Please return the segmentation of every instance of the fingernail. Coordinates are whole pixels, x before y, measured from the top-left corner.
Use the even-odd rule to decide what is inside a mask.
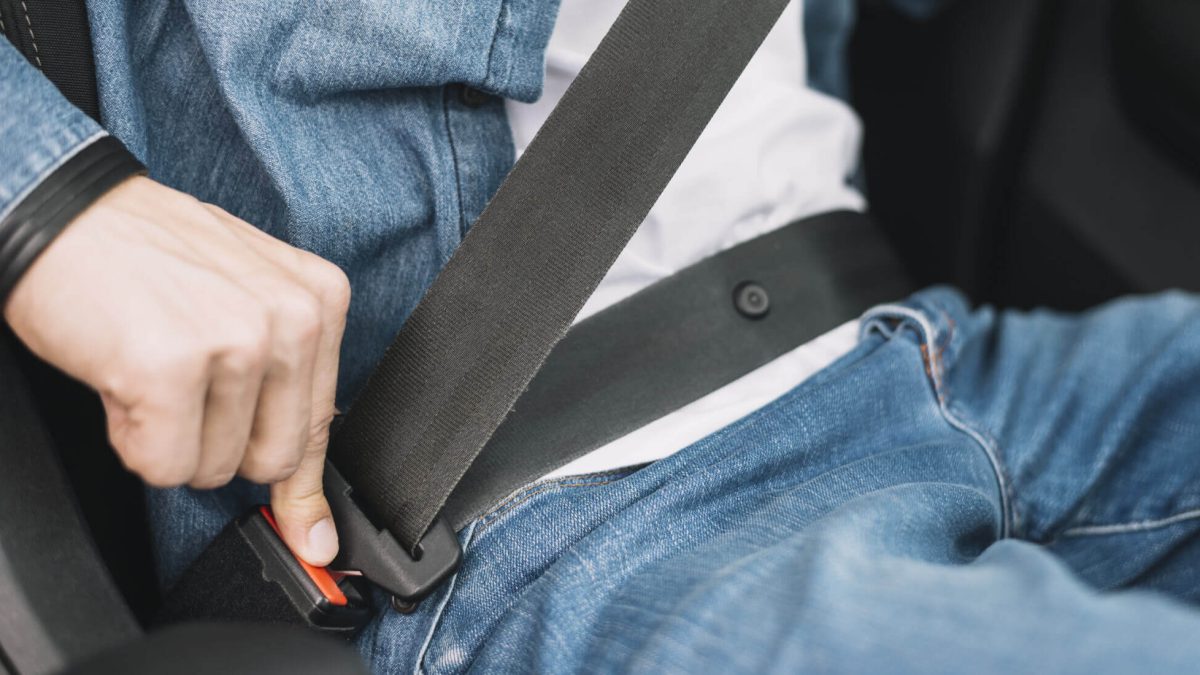
[[[320,561],[326,564],[335,557],[338,549],[338,538],[332,518],[326,517],[316,523],[309,529],[307,537],[307,550],[310,561]]]

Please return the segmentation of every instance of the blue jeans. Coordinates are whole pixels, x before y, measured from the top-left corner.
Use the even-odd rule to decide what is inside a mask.
[[[377,671],[621,671],[1068,672],[1193,671],[1200,660],[1200,525],[1200,299],[1179,294],[1120,301],[1080,316],[970,311],[956,291],[935,288],[867,313],[856,350],[770,405],[667,459],[643,467],[537,483],[519,491],[461,531],[465,561],[453,581],[410,616],[384,611],[359,639],[362,652]],[[199,525],[213,530],[242,506],[211,495],[170,510],[172,532]]]

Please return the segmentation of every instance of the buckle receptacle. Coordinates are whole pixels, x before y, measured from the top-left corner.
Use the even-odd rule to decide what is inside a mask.
[[[308,564],[294,555],[283,540],[271,509],[264,505],[255,508],[232,523],[220,536],[226,543],[225,550],[241,545],[247,546],[262,567],[249,578],[258,577],[274,584],[287,596],[289,605],[296,610],[301,623],[320,631],[351,636],[363,628],[374,614],[367,589],[360,579],[342,576]],[[228,605],[223,587],[207,589],[217,605]],[[226,617],[220,607],[216,612],[200,613],[204,618],[241,619],[236,613]],[[237,579],[246,572],[227,576]],[[232,590],[236,592],[239,586],[234,582]]]

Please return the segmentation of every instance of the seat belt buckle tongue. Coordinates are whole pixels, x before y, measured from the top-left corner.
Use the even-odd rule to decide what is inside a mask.
[[[441,518],[437,519],[416,547],[417,555],[413,557],[388,529],[377,527],[354,497],[352,488],[332,464],[327,461],[324,481],[325,493],[333,514],[339,537],[339,553],[330,567],[346,574],[360,574],[392,595],[392,606],[400,612],[411,612],[420,601],[433,592],[457,570],[462,558],[462,548],[452,528]]]

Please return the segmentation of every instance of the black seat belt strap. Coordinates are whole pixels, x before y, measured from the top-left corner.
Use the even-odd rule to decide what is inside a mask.
[[[649,424],[725,386],[844,323],[857,318],[872,306],[907,296],[914,290],[885,239],[867,215],[846,210],[813,215],[729,248],[666,277],[570,328],[450,497],[441,517],[457,530],[501,504],[509,495],[585,454]],[[738,290],[755,286],[761,294],[757,311],[748,311]]]
[[[335,435],[329,456],[375,524],[391,533],[409,552],[415,552],[456,486],[635,231],[788,2],[784,0],[631,0],[460,246],[407,321]]]
[[[94,119],[100,121],[95,70],[87,11],[84,0],[0,0],[0,32],[24,55],[31,65],[42,72],[70,102]]]

